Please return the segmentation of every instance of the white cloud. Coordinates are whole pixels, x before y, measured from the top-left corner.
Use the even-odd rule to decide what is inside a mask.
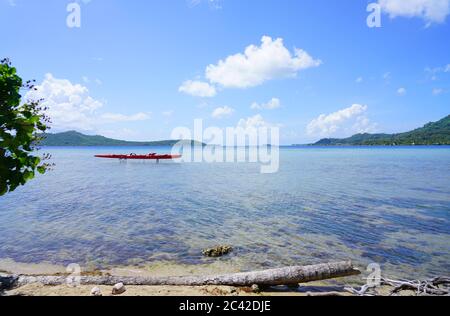
[[[438,76],[438,75],[442,73],[446,73],[450,72],[450,64],[448,64],[444,66],[434,67],[435,68],[427,67],[426,66],[425,71],[429,80],[435,81],[439,79]]]
[[[265,109],[270,110],[276,109],[280,107],[281,107],[281,101],[277,98],[272,98],[271,100],[266,103],[260,104],[259,104],[255,102],[251,105],[251,109],[257,110],[261,110]]]
[[[257,86],[267,81],[279,78],[295,77],[298,72],[305,69],[319,66],[322,61],[313,59],[308,53],[300,49],[295,49],[293,54],[285,47],[281,38],[274,40],[268,36],[263,36],[261,46],[250,45],[246,48],[244,53],[239,53],[228,57],[224,60],[220,60],[216,65],[210,64],[206,70],[205,76],[211,83],[220,85],[227,88],[245,88]]]
[[[360,133],[373,132],[376,127],[365,115],[368,108],[366,105],[354,104],[352,106],[327,115],[323,114],[309,123],[307,127],[307,135],[327,137],[340,133],[340,134],[349,133]]]
[[[206,82],[190,80],[186,81],[180,86],[179,91],[188,94],[195,96],[202,97],[213,97],[216,95],[216,91],[215,87]]]
[[[363,78],[362,77],[358,77],[355,82],[358,83],[362,83],[363,82]]]
[[[358,116],[355,123],[353,124],[352,129],[354,132],[359,133],[371,133],[376,132],[377,124],[370,121],[368,117],[364,116]]]
[[[397,94],[400,96],[402,96],[406,95],[407,91],[405,88],[402,87],[397,90]]]
[[[85,84],[87,84],[91,83],[91,79],[89,77],[85,76],[83,76],[82,79]],[[102,85],[102,81],[100,79],[96,78],[95,80],[94,78],[94,82],[98,85]]]
[[[254,129],[261,128],[267,128],[274,127],[274,125],[267,122],[264,119],[260,114],[244,119],[240,119],[240,120],[237,125],[237,127],[246,130],[256,128]]]
[[[51,126],[58,130],[63,130],[74,129],[86,131],[96,130],[99,124],[128,121],[133,121],[147,119],[149,118],[148,114],[143,113],[139,113],[135,115],[128,116],[120,114],[108,113],[100,115],[96,112],[104,106],[103,102],[95,99],[90,96],[88,88],[79,84],[72,84],[69,80],[56,78],[51,74],[46,74],[42,83],[36,86],[37,90],[28,92],[25,97],[27,99],[44,99],[42,105],[48,108],[46,113],[52,120]]]
[[[68,80],[54,78],[52,74],[46,74],[44,81],[36,87],[38,91],[30,91],[26,96],[27,99],[44,99],[44,104],[48,109],[47,114],[51,117],[53,128],[60,128],[90,130],[93,128],[92,116],[96,110],[102,107],[103,103],[91,97],[87,88],[79,84],[73,84]]]
[[[220,107],[215,109],[212,114],[212,117],[217,119],[226,117],[231,115],[234,113],[234,109],[231,108],[227,106],[223,106],[225,107]]]
[[[150,113],[145,113],[141,112],[133,115],[127,115],[115,113],[106,113],[101,115],[100,117],[104,123],[105,122],[109,123],[112,122],[127,122],[144,121],[150,119],[151,117]]]
[[[445,21],[450,12],[450,0],[378,0],[382,10],[388,14],[391,18],[400,17],[419,17],[426,21],[428,25],[432,23],[441,23]]]
[[[209,82],[188,80],[181,85],[179,92],[202,97],[213,97],[217,94],[216,87],[229,88],[245,88],[254,87],[262,84],[266,81],[283,78],[293,78],[302,70],[319,66],[322,62],[313,58],[304,50],[295,48],[293,54],[284,46],[283,39],[279,38],[274,40],[268,36],[263,36],[261,40],[261,46],[251,45],[246,48],[244,52],[229,56],[215,64],[210,64],[205,71],[205,77]]]

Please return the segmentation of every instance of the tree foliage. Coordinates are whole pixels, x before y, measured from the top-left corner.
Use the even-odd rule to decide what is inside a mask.
[[[15,190],[18,186],[23,185],[29,180],[34,177],[36,172],[45,173],[49,166],[45,161],[49,159],[49,155],[37,156],[35,154],[39,140],[39,133],[45,132],[48,128],[49,118],[44,114],[45,108],[41,106],[42,100],[26,100],[26,102],[21,102],[21,90],[25,91],[35,89],[34,85],[34,81],[28,81],[24,83],[8,59],[5,59],[0,62],[0,196]]]

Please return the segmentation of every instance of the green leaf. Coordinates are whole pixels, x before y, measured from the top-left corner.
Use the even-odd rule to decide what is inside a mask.
[[[39,165],[42,159],[32,154],[35,147],[39,131],[44,131],[48,128],[43,113],[40,112],[39,101],[28,103],[21,103],[21,89],[24,88],[22,79],[17,74],[17,70],[11,66],[9,62],[0,62],[0,196],[13,191],[19,186],[34,178],[36,171],[42,174],[46,172],[47,169],[45,164]]]

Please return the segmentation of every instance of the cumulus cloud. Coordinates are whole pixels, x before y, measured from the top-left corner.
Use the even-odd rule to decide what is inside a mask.
[[[295,48],[292,54],[284,45],[283,39],[279,38],[274,40],[268,36],[263,36],[261,40],[261,46],[251,45],[247,47],[243,53],[239,53],[229,56],[215,64],[210,64],[205,71],[205,78],[210,82],[196,81],[190,80],[183,83],[179,89],[180,92],[202,97],[214,97],[217,92],[217,87],[222,88],[248,88],[258,86],[267,81],[283,78],[292,78],[296,76],[299,71],[314,67],[318,67],[322,62],[312,57],[304,50]]]
[[[241,128],[245,130],[251,129],[264,128],[269,128],[274,127],[276,126],[265,121],[263,117],[259,114],[256,115],[245,119],[240,119],[237,125],[238,128]]]
[[[402,96],[406,95],[407,92],[405,88],[402,87],[397,90],[397,94],[400,96]]]
[[[377,126],[377,124],[370,121],[368,117],[364,116],[357,116],[356,121],[352,126],[350,131],[358,133],[371,133],[376,132]]]
[[[103,107],[103,102],[94,99],[89,95],[89,91],[86,87],[79,84],[72,84],[69,80],[56,78],[51,74],[46,74],[43,82],[36,87],[38,91],[30,91],[26,96],[27,99],[44,99],[44,105],[49,108],[47,113],[50,117],[52,121],[52,126],[56,128],[78,129],[88,130],[92,129],[92,117],[96,110]]]
[[[128,121],[135,121],[148,119],[149,115],[145,113],[139,113],[134,115],[128,116],[122,114],[106,113],[101,115],[96,112],[104,106],[103,102],[95,99],[90,96],[88,88],[79,84],[74,84],[66,79],[57,79],[51,74],[46,74],[42,83],[36,86],[37,91],[29,91],[25,97],[27,99],[44,99],[43,105],[48,108],[47,114],[51,119],[53,128],[60,130],[74,129],[88,131],[95,130],[98,124]]]
[[[223,106],[225,107],[219,107],[214,110],[212,114],[212,117],[217,119],[226,117],[231,115],[234,113],[234,109],[231,108],[227,106]]]
[[[216,95],[216,91],[215,87],[206,82],[188,80],[183,83],[179,88],[179,92],[182,92],[191,95],[201,97],[213,97]]]
[[[313,136],[329,137],[341,133],[341,134],[348,133],[362,133],[373,132],[377,128],[375,124],[371,123],[365,114],[368,108],[366,105],[354,104],[352,106],[327,115],[323,114],[310,122],[307,127],[307,134]]]
[[[281,107],[281,101],[277,98],[272,98],[271,100],[266,103],[258,104],[260,103],[255,102],[251,105],[251,109],[257,110],[261,110],[265,109],[269,110],[273,110],[278,108]]]
[[[424,19],[428,25],[432,23],[443,23],[450,12],[450,0],[383,0],[379,0],[378,2],[382,10],[388,14],[391,18],[400,17],[418,17]]]
[[[263,36],[261,42],[261,46],[250,45],[246,48],[244,53],[239,53],[228,57],[224,60],[220,60],[216,65],[210,64],[206,70],[206,78],[212,83],[220,85],[227,88],[245,88],[257,86],[269,80],[280,78],[293,77],[301,70],[319,66],[322,61],[313,59],[306,51],[299,49],[295,49],[293,54],[284,46],[283,39],[279,38],[275,40],[268,36]]]

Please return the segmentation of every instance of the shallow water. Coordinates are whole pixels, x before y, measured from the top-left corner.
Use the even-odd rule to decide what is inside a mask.
[[[158,261],[167,261],[189,264],[206,263],[213,260],[202,258],[201,249],[219,244],[232,244],[236,250],[229,256],[218,259],[241,270],[323,262],[340,259],[351,259],[363,267],[372,262],[380,263],[385,274],[410,278],[450,274],[450,147],[426,147],[390,148],[283,148],[280,152],[280,171],[274,174],[260,174],[260,165],[247,163],[185,163],[121,162],[95,159],[93,155],[99,153],[148,152],[149,148],[48,148],[43,150],[52,153],[55,169],[0,199],[0,257],[24,263],[80,264],[84,266],[107,267],[119,265],[137,265]],[[151,149],[160,153],[169,152],[168,148]]]

